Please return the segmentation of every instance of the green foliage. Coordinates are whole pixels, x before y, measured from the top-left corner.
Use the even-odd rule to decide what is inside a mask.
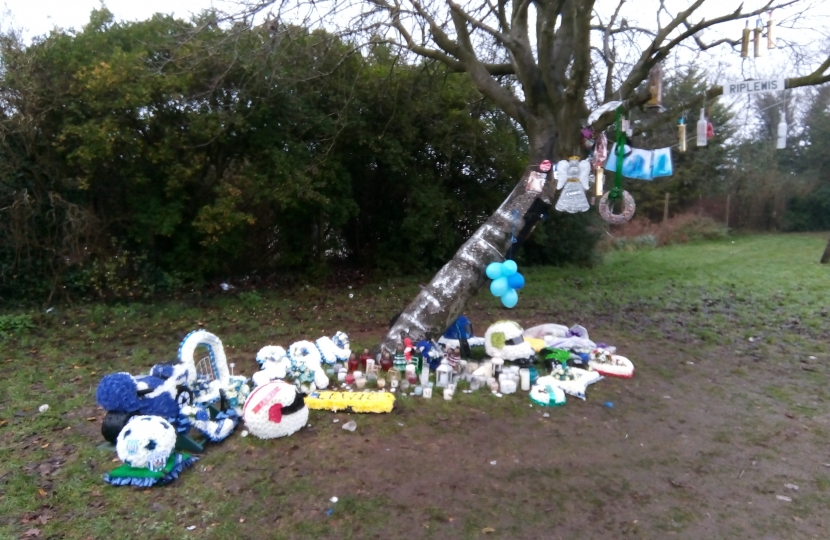
[[[595,247],[602,234],[602,222],[596,211],[574,214],[568,214],[551,210],[545,219],[537,228],[516,257],[519,263],[534,265],[546,265],[561,266],[571,264],[579,266],[592,266],[600,262]]]
[[[12,336],[23,334],[36,327],[30,315],[21,314],[17,315],[8,314],[6,315],[0,315],[0,338],[7,339]]]
[[[362,54],[324,32],[286,26],[220,29],[211,23],[211,12],[189,22],[162,15],[142,22],[116,23],[106,9],[95,10],[82,32],[55,32],[25,46],[9,35],[0,37],[0,293],[5,298],[60,296],[133,297],[217,279],[291,272],[303,279],[319,275],[333,262],[388,272],[412,273],[439,267],[504,198],[522,171],[526,142],[514,124],[482,99],[465,76],[429,65],[403,65],[383,46]]]
[[[803,175],[810,181],[808,189],[796,193],[788,202],[785,223],[787,230],[797,231],[830,230],[830,87],[825,85],[817,89],[813,96],[806,116],[803,153]]]
[[[788,231],[805,231],[830,230],[830,183],[824,182],[816,186],[814,190],[806,194],[793,197],[788,203],[785,226]]]

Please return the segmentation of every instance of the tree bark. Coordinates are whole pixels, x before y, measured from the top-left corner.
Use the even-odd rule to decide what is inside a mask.
[[[553,161],[554,149],[561,158],[562,149],[558,148],[560,140],[570,146],[573,142],[572,138],[562,141],[553,125],[540,122],[530,127],[530,164],[509,196],[478,230],[459,249],[454,256],[421,291],[408,307],[398,317],[379,346],[380,350],[394,351],[397,344],[406,336],[419,340],[429,337],[438,338],[461,313],[470,297],[474,296],[487,281],[485,270],[488,264],[505,260],[512,245],[516,248],[528,237],[539,220],[550,209],[555,191],[555,182],[550,173],[543,193],[527,192],[525,186],[530,173],[538,170],[538,164],[545,159]],[[512,244],[512,237],[516,237],[520,242]],[[574,129],[578,132],[578,124]]]
[[[829,239],[822,257],[820,261],[821,264],[825,264],[830,263],[830,239]]]

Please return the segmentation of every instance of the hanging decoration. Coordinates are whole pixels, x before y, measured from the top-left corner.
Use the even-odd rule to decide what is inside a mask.
[[[606,221],[613,224],[619,224],[627,222],[633,217],[636,207],[633,197],[626,191],[622,190],[622,165],[614,169],[615,174],[614,187],[608,192],[603,195],[599,204],[599,211],[602,218]],[[616,142],[614,154],[617,163],[623,164],[624,160],[625,144],[625,139],[622,128],[622,116],[619,107],[616,112]],[[623,203],[623,210],[621,214],[614,214],[612,210],[612,203],[621,200]]]
[[[700,113],[700,117],[697,123],[696,130],[696,142],[698,147],[703,147],[707,146],[708,125],[707,121],[705,117],[705,108],[701,108]]]
[[[648,76],[648,86],[651,98],[644,104],[644,107],[662,109],[662,93],[663,71],[661,64],[659,62],[650,69]]]
[[[678,145],[678,151],[682,153],[686,152],[687,148],[686,141],[686,126],[684,118],[680,118],[678,125],[678,136],[679,140]]]
[[[754,30],[754,57],[758,58],[762,56],[761,40],[763,29],[763,23],[760,17],[756,21],[756,26]]]
[[[607,137],[603,131],[597,138],[593,156],[593,162],[595,169],[595,196],[600,197],[603,195],[604,189],[604,164],[608,157],[608,148]]]
[[[503,263],[497,262],[490,263],[485,269],[485,273],[492,281],[490,286],[490,290],[493,295],[500,298],[503,305],[508,308],[514,308],[518,301],[518,290],[524,287],[525,283],[524,277],[518,272],[517,265],[511,258],[513,249],[517,242],[515,231],[518,220],[518,210],[514,209],[512,213],[511,244],[507,254],[506,259]],[[546,161],[539,166],[549,169],[550,163]]]
[[[782,149],[786,148],[787,132],[788,127],[786,119],[786,111],[784,108],[781,112],[781,119],[777,127],[777,138],[776,149]]]
[[[524,277],[517,270],[517,264],[512,260],[508,259],[503,263],[495,262],[488,265],[486,269],[486,276],[493,280],[490,286],[490,290],[493,295],[500,298],[503,305],[508,308],[514,308],[518,301],[518,290],[524,287],[525,283]]]
[[[591,209],[584,192],[590,188],[590,163],[586,160],[580,161],[578,157],[572,156],[568,161],[562,160],[557,164],[557,190],[562,190],[555,209],[561,212],[573,213],[584,212]]]
[[[746,21],[741,40],[741,58],[749,58],[749,45],[751,40],[753,47],[753,53],[755,58],[760,58],[763,54],[763,48],[761,43],[762,37],[767,37],[766,49],[773,49],[777,47],[776,41],[774,35],[775,24],[771,10],[768,15],[768,19],[765,24],[760,16],[756,19],[755,27],[751,29],[749,20]]]

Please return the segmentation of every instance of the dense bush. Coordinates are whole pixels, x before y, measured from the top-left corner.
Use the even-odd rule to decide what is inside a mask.
[[[500,112],[485,102],[465,77],[430,65],[406,65],[382,46],[361,52],[329,35],[293,27],[217,28],[209,13],[189,22],[162,16],[136,23],[116,23],[104,8],[78,33],[54,32],[26,46],[7,34],[0,41],[0,297],[39,300],[55,296],[127,297],[171,290],[219,279],[258,279],[288,273],[304,278],[322,274],[334,263],[387,273],[414,273],[438,269],[506,196],[524,169],[526,142],[521,132]],[[536,254],[538,263],[561,259],[561,254]]]

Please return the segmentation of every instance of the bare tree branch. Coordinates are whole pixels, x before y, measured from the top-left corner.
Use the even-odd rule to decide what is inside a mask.
[[[742,14],[742,5],[734,13],[708,20],[704,20],[694,25],[688,25],[685,31],[676,36],[663,46],[663,44],[670,34],[681,25],[687,22],[689,17],[703,4],[704,0],[697,0],[686,10],[681,12],[658,34],[649,47],[645,50],[625,81],[621,86],[618,91],[623,98],[627,98],[636,87],[647,78],[648,72],[652,66],[666,57],[671,50],[683,41],[701,31],[716,25],[731,21],[746,19],[769,11],[773,9],[778,9],[795,4],[798,0],[775,4],[774,0],[770,0],[759,9]]]
[[[634,134],[650,131],[663,124],[676,118],[685,110],[698,106],[723,94],[723,87],[718,85],[711,88],[688,101],[682,102],[668,110],[646,123],[640,125],[634,129]],[[791,78],[785,80],[785,89],[792,89],[801,87],[819,85],[830,81],[830,56],[817,69],[810,74],[802,77]]]

